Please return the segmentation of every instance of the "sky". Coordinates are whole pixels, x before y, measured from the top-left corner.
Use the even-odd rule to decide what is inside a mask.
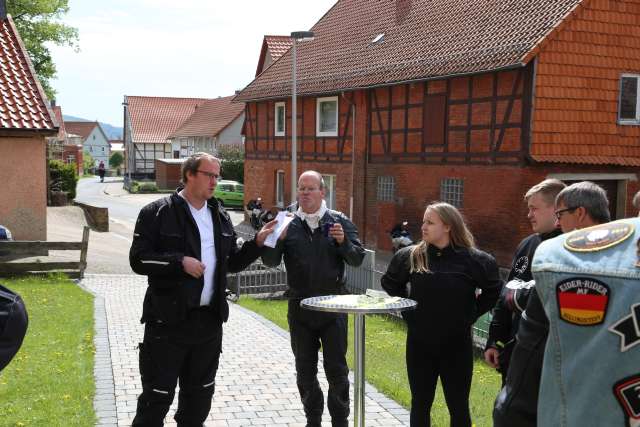
[[[58,77],[51,82],[57,92],[56,101],[65,114],[104,122],[121,127],[123,120],[123,95],[153,96],[196,97],[210,98],[231,95],[251,82],[254,76],[264,35],[288,35],[293,31],[308,30],[335,4],[336,0],[156,0],[69,0],[70,12],[60,20],[79,30],[79,53],[69,47],[50,46]]]

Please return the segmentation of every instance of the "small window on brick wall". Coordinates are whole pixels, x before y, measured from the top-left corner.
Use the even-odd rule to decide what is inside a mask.
[[[379,176],[377,179],[377,201],[394,201],[395,197],[395,177],[391,176]]]
[[[640,75],[623,74],[620,83],[620,96],[619,103],[618,122],[621,124],[640,124],[640,99],[638,91],[638,84],[640,79]]]
[[[441,192],[440,197],[441,201],[448,203],[458,208],[462,208],[463,194],[464,194],[463,181],[462,179],[454,178],[444,178],[441,182]]]

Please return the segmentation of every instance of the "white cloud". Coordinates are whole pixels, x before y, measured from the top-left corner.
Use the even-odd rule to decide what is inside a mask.
[[[176,0],[113,0],[107,3],[95,0],[70,0],[71,12],[63,21],[80,29],[80,53],[75,53],[69,48],[52,47],[53,56],[58,68],[58,79],[52,83],[58,92],[58,102],[66,114],[101,120],[122,126],[122,95],[192,96],[211,97],[231,94],[251,81],[255,72],[263,34],[287,34],[292,31],[309,28],[334,4],[333,0],[302,1],[298,0],[260,1]]]

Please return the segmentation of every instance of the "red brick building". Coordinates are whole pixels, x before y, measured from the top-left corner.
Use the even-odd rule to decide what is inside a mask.
[[[15,240],[47,240],[47,234],[47,138],[58,135],[58,125],[45,94],[38,80],[27,51],[11,17],[6,14],[5,2],[0,2],[0,176],[2,183],[0,187],[0,223],[10,230]]]
[[[440,199],[460,206],[481,247],[495,254],[502,265],[508,264],[518,241],[530,232],[522,197],[528,188],[547,177],[557,177],[568,182],[587,179],[595,181],[607,190],[614,219],[633,214],[630,199],[639,188],[637,177],[640,160],[640,103],[637,96],[640,77],[640,0],[568,0],[508,1],[403,0],[376,2],[364,0],[340,0],[314,25],[315,40],[298,43],[298,172],[312,168],[328,176],[335,208],[352,215],[367,245],[387,249],[390,245],[388,230],[401,218],[409,219],[414,237],[419,236],[419,227],[425,204]],[[272,204],[290,201],[291,99],[291,52],[287,52],[249,84],[235,99],[246,102],[245,143],[245,198],[261,197]]]

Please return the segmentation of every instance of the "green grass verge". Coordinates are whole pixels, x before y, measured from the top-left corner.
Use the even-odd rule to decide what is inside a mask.
[[[371,315],[366,317],[366,380],[380,391],[406,408],[410,407],[410,393],[406,371],[405,349],[406,335],[406,326],[402,320],[384,316]],[[492,426],[493,403],[500,387],[500,375],[477,358],[474,363],[474,370],[470,400],[471,413],[475,426]],[[249,297],[241,297],[238,304],[263,316],[282,328],[288,331],[287,316],[287,302],[279,300],[262,300]],[[449,425],[449,413],[439,384],[432,410],[432,425],[436,427]],[[349,345],[347,359],[350,368],[353,369],[353,318],[349,315]]]
[[[0,426],[90,426],[95,424],[95,415],[93,410],[94,384],[93,373],[95,349],[93,343],[93,297],[63,276],[52,276],[47,278],[31,278],[0,281],[4,285],[20,294],[25,302],[29,317],[29,327],[21,349],[12,361],[0,374]]]

